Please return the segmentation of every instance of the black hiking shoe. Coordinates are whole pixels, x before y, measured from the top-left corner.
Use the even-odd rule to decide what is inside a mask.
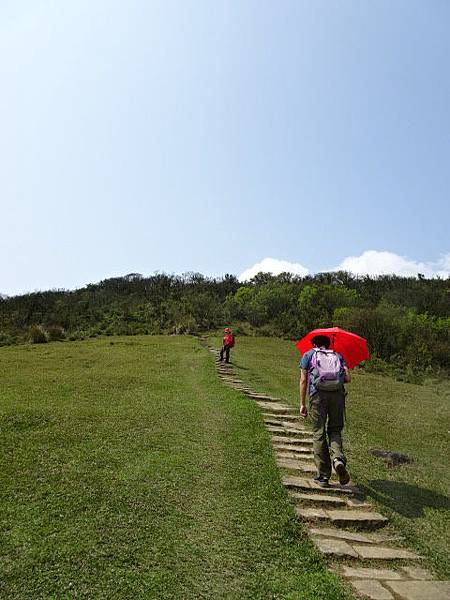
[[[322,487],[329,487],[329,480],[328,478],[321,475],[318,476],[314,478],[314,480],[317,483]]]
[[[334,468],[336,473],[338,476],[339,482],[341,485],[345,485],[349,483],[350,479],[350,476],[346,468],[345,464],[342,460],[336,459],[333,463]]]

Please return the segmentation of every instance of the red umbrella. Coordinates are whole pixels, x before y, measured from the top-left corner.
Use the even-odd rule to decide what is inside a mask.
[[[360,362],[369,358],[369,354],[366,340],[355,334],[337,327],[329,328],[316,329],[312,331],[299,341],[296,345],[297,349],[303,354],[313,347],[311,340],[315,337],[320,335],[324,335],[330,338],[330,348],[341,354],[345,360],[348,368],[352,368],[359,364]]]

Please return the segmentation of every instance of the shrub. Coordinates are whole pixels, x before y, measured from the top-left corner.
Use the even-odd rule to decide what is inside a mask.
[[[30,341],[34,344],[43,343],[47,343],[48,340],[46,332],[42,326],[34,324],[30,327],[29,332],[29,337]]]
[[[65,337],[65,332],[63,327],[58,325],[51,325],[46,328],[48,336],[49,341],[60,341],[64,339]]]
[[[0,346],[7,346],[11,345],[15,343],[15,339],[10,335],[0,332]]]

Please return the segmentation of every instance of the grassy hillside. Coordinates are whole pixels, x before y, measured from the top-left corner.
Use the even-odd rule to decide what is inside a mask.
[[[2,400],[0,415],[2,484],[0,488],[0,597],[5,598],[241,598],[339,599],[349,597],[339,582],[325,567],[295,519],[275,466],[269,439],[256,406],[239,394],[223,387],[218,381],[210,355],[192,338],[168,337],[135,337],[33,346],[0,348]],[[240,362],[254,357],[251,347],[240,340]],[[285,359],[281,353],[273,367],[274,374]],[[279,385],[267,374],[267,384]],[[250,367],[254,373],[261,373],[261,368]]]
[[[345,438],[351,473],[368,494],[390,518],[405,537],[408,544],[427,557],[432,568],[443,578],[450,577],[450,487],[449,482],[450,382],[430,383],[422,386],[398,382],[386,377],[355,371],[353,382],[348,386],[347,415]],[[256,389],[280,395],[294,405],[299,406],[298,369],[299,354],[293,343],[271,338],[242,338],[237,339],[237,346],[232,357],[237,372],[243,380],[253,383]],[[379,458],[374,457],[370,451],[373,447],[404,453],[414,459],[411,464],[391,469]],[[221,341],[216,337],[216,345]]]

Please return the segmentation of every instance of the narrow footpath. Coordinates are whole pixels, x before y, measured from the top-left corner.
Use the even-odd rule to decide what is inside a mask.
[[[242,382],[234,373],[232,365],[220,362],[219,351],[209,345],[206,339],[200,338],[214,356],[218,374],[224,384],[244,394],[260,406],[265,426],[271,435],[273,447],[283,484],[287,489],[298,517],[306,523],[310,537],[320,552],[328,558],[331,567],[351,583],[356,593],[362,598],[373,600],[450,600],[450,581],[434,581],[432,574],[421,566],[421,557],[411,551],[396,545],[400,538],[381,531],[388,524],[388,519],[374,510],[366,500],[356,485],[341,486],[335,483],[324,489],[313,481],[315,470],[312,449],[312,434],[299,417],[299,411],[285,403],[279,398],[256,392]]]

